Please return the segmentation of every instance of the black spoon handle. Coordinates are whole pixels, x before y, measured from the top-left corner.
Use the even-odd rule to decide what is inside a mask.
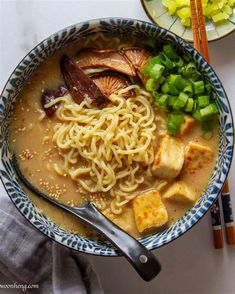
[[[83,220],[90,225],[95,228],[103,235],[113,244],[117,247],[128,260],[136,270],[141,277],[146,281],[152,280],[161,270],[161,266],[155,257],[150,251],[134,238],[125,232],[104,216],[93,204],[89,202],[82,208],[73,207],[69,207],[69,211]]]
[[[81,219],[93,227],[97,230],[109,240],[115,247],[119,249],[136,270],[141,277],[146,281],[152,280],[161,270],[161,265],[150,251],[146,248],[139,242],[121,229],[103,215],[93,204],[89,202],[83,207],[72,207],[65,205],[58,201],[48,196],[33,186],[23,174],[20,168],[16,159],[15,155],[13,155],[12,162],[19,177],[24,183],[27,187],[38,195],[45,199],[49,202],[73,214]]]

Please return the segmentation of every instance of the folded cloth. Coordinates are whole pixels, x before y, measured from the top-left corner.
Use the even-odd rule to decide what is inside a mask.
[[[0,272],[14,283],[28,285],[34,285],[39,288],[34,293],[72,294],[79,293],[101,294],[103,291],[98,278],[92,266],[88,256],[65,247],[51,240],[40,233],[26,220],[8,199],[2,198],[0,206]]]

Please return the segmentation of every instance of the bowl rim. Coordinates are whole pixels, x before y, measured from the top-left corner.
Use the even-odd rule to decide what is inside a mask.
[[[169,31],[169,30],[165,28],[160,26],[159,24],[150,13],[148,9],[147,8],[146,3],[145,5],[146,0],[140,0],[140,2],[147,16],[152,23],[156,25]],[[208,42],[213,42],[218,41],[222,39],[235,32],[235,25],[234,23],[234,28],[232,30],[221,36],[213,38],[213,39],[208,40]],[[193,39],[186,38],[183,40],[185,40],[190,43],[193,43]],[[181,38],[182,37],[178,36],[175,32],[174,34]]]
[[[156,28],[160,29],[166,32],[180,41],[181,41],[181,45],[187,45],[191,47],[191,49],[199,55],[205,65],[211,69],[217,80],[219,84],[219,88],[223,90],[224,95],[228,104],[229,112],[231,117],[232,129],[232,142],[234,143],[234,123],[231,106],[225,90],[222,84],[215,71],[201,55],[197,50],[192,47],[192,45],[174,33],[170,31],[155,24],[145,21],[132,18],[118,17],[106,17],[104,18],[98,18],[87,20],[70,25],[50,35],[44,39],[35,46],[25,55],[14,69],[6,82],[0,95],[0,99],[2,99],[3,94],[16,70],[19,66],[30,54],[32,52],[43,43],[53,37],[57,35],[67,31],[72,28],[80,28],[83,24],[88,23],[94,26],[99,26],[99,22],[102,21],[118,20],[123,21],[132,21],[139,24],[145,24],[149,26],[156,31]],[[182,228],[180,233],[178,233],[169,239],[166,240],[159,245],[157,244],[150,248],[146,247],[150,250],[153,250],[168,244],[175,240],[186,233],[191,228],[198,223],[198,222],[209,210],[218,197],[227,178],[229,171],[231,167],[234,150],[234,144],[233,145],[231,151],[231,156],[226,171],[224,175],[224,180],[213,201],[210,203],[196,220],[194,219],[192,223],[187,227]],[[102,254],[91,249],[72,248],[72,247],[61,242],[52,237],[38,227],[36,227],[33,223],[19,208],[10,196],[10,195],[4,182],[2,174],[0,174],[1,181],[8,196],[23,216],[40,232],[49,238],[58,243],[64,246],[84,253],[89,254],[100,256],[120,256],[119,252],[113,249],[111,254]],[[141,237],[137,239],[141,242],[146,236]],[[74,235],[74,234],[67,231],[69,234]],[[198,211],[196,211],[195,214],[196,215]],[[60,226],[59,229],[63,229]],[[31,203],[33,201],[29,200]],[[2,156],[1,161],[2,163]]]

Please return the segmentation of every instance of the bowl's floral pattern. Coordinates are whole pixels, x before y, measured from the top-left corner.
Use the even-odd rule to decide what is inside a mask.
[[[85,38],[96,32],[103,32],[116,33],[144,38],[152,37],[164,42],[168,42],[172,43],[182,51],[191,55],[193,59],[198,65],[200,69],[213,88],[215,96],[220,112],[220,132],[219,153],[215,167],[209,183],[204,193],[191,210],[173,225],[169,228],[161,232],[140,239],[141,243],[145,245],[148,249],[154,249],[167,243],[177,238],[190,228],[206,213],[217,197],[222,187],[228,173],[232,159],[233,149],[233,123],[231,111],[227,97],[221,84],[218,78],[213,70],[198,52],[189,44],[169,31],[148,23],[132,19],[112,18],[93,20],[74,25],[56,33],[43,41],[30,52],[26,56],[19,64],[10,77],[2,93],[0,100],[0,150],[1,154],[0,171],[2,181],[10,198],[22,214],[31,222],[33,226],[52,239],[70,248],[87,253],[110,256],[114,256],[119,254],[108,242],[94,241],[70,233],[61,228],[49,220],[35,208],[34,204],[30,201],[17,178],[12,167],[10,154],[7,137],[8,137],[9,121],[13,106],[18,94],[24,83],[39,64],[46,58],[70,42],[81,38]]]

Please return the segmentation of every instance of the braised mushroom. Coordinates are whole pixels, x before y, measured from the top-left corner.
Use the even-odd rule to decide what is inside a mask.
[[[64,96],[67,92],[68,91],[66,87],[64,86],[59,86],[58,89],[48,90],[43,93],[41,97],[41,105],[45,112],[48,117],[52,117],[58,107],[58,105],[57,104],[52,106],[48,108],[44,108],[46,107],[44,106],[53,100],[59,97],[60,97]]]
[[[90,99],[99,107],[104,107],[108,101],[96,84],[92,80],[89,76],[84,73],[82,69],[75,65],[73,61],[65,55],[63,55],[60,63],[61,71],[63,75],[66,85],[73,98],[75,102],[79,104],[86,98]]]
[[[135,70],[129,60],[124,55],[120,53],[115,50],[111,50],[109,49],[105,50],[91,49],[81,51],[78,55],[78,59],[76,63],[79,67],[83,69],[88,68],[101,67],[116,71],[130,76],[134,76],[136,75]]]
[[[120,90],[125,88],[131,85],[129,78],[119,73],[111,71],[107,71],[99,73],[98,73],[91,75],[91,77],[94,82],[99,88],[104,95],[108,98],[111,94],[116,93]],[[135,96],[135,94],[134,90],[130,90],[122,95],[125,98],[127,98]]]
[[[147,63],[148,59],[152,57],[152,54],[145,49],[144,48],[134,47],[131,47],[127,48],[123,48],[123,50],[124,54],[131,63],[135,69],[138,76],[144,85],[146,82],[146,77],[141,73],[140,69]]]

